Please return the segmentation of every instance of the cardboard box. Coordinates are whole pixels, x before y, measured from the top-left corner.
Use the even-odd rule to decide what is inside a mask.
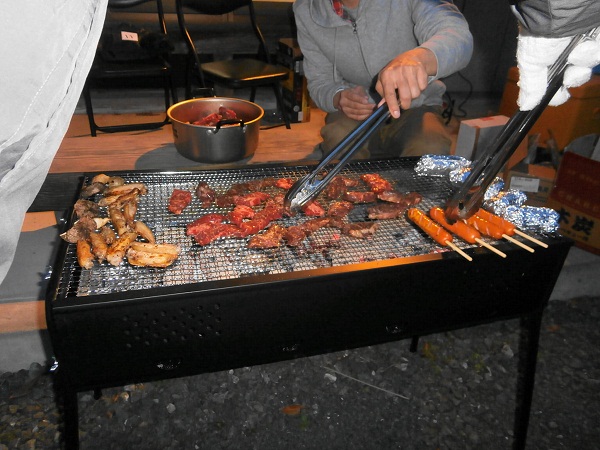
[[[454,154],[473,161],[479,158],[487,152],[495,139],[509,119],[508,117],[501,115],[465,120],[460,123]],[[526,156],[527,148],[527,144],[525,139],[519,146],[507,163],[507,167],[510,168],[520,161]]]
[[[594,253],[600,254],[600,176],[600,162],[569,151],[564,153],[558,172],[555,185],[548,200],[548,206],[560,213],[560,231],[563,235],[573,239],[577,246]]]
[[[291,123],[306,122],[310,121],[310,98],[308,92],[306,79],[303,70],[303,57],[300,49],[295,39],[287,38],[279,40],[277,56],[277,63],[285,67],[289,70],[289,79],[282,83],[284,107],[289,115]]]
[[[550,194],[554,186],[554,182],[556,177],[556,170],[550,166],[534,164],[528,164],[521,162],[512,167],[507,173],[505,177],[506,188],[519,190],[525,192],[527,196],[527,200],[526,204],[532,206],[547,206],[547,202]]]

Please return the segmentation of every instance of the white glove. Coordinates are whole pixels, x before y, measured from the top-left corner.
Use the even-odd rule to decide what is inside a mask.
[[[519,36],[517,50],[517,59],[519,70],[519,84],[520,90],[517,103],[521,111],[527,111],[532,109],[538,104],[545,93],[548,86],[548,69],[554,63],[571,40],[571,37],[559,38],[547,38],[528,35],[523,30]],[[591,78],[592,68],[600,63],[600,35],[593,40],[587,40],[576,46],[569,56],[568,61],[571,65],[566,69],[563,79],[563,84],[549,103],[552,106],[557,106],[567,101],[571,97],[567,88],[580,86],[585,83]]]

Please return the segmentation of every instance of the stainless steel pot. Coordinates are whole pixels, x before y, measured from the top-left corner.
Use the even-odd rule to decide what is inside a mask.
[[[175,147],[182,156],[199,162],[212,163],[225,163],[237,161],[253,155],[257,149],[260,125],[260,121],[264,115],[264,111],[259,105],[245,100],[219,97],[211,97],[188,100],[175,104],[168,109],[167,113],[172,123],[172,127]],[[221,121],[215,126],[207,126],[193,125],[189,122],[197,121],[213,113],[217,113],[221,105],[236,112],[238,121]]]

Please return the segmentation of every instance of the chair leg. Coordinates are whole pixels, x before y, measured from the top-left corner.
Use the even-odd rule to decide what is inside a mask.
[[[282,115],[285,125],[287,129],[291,129],[290,120],[286,110],[283,103],[282,89],[280,83],[274,83],[273,88],[277,101],[278,108]]]
[[[84,86],[83,93],[86,109],[87,114],[89,123],[91,135],[93,137],[97,137],[97,126],[95,122],[92,103],[90,89],[89,85],[86,83]]]

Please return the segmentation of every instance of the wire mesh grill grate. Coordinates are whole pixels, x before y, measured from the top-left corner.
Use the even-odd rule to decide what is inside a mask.
[[[82,270],[77,263],[76,246],[69,243],[59,284],[59,297],[80,297],[195,283],[242,278],[250,276],[309,270],[364,262],[429,254],[444,250],[405,219],[379,220],[379,228],[372,238],[358,239],[342,235],[336,228],[323,228],[309,236],[300,247],[292,248],[284,245],[275,249],[247,249],[248,239],[223,238],[205,246],[199,246],[190,236],[186,236],[186,225],[207,213],[228,213],[231,209],[214,206],[203,208],[196,196],[181,215],[174,215],[167,210],[168,201],[174,189],[182,189],[194,192],[198,182],[205,181],[219,194],[223,194],[234,184],[270,177],[296,179],[310,172],[311,166],[259,166],[240,169],[210,170],[186,172],[130,172],[118,173],[128,182],[143,182],[149,191],[141,197],[136,218],[147,224],[154,232],[157,242],[179,244],[182,251],[177,261],[170,267],[161,269],[130,266],[126,261],[115,268],[107,263],[97,264],[91,270]],[[441,206],[451,193],[451,187],[447,179],[420,176],[414,172],[414,161],[410,159],[354,162],[345,167],[341,174],[352,179],[366,173],[378,173],[393,184],[395,189],[401,192],[415,191],[424,196],[419,208],[426,212],[433,206]],[[373,204],[355,205],[346,220],[350,222],[367,221],[367,208]],[[283,226],[295,225],[307,219],[301,213],[293,217],[276,221]],[[266,188],[265,192],[282,193],[278,188]],[[460,248],[469,248],[468,244],[456,242]],[[362,183],[356,189],[368,189]],[[323,204],[328,202],[319,197]]]

